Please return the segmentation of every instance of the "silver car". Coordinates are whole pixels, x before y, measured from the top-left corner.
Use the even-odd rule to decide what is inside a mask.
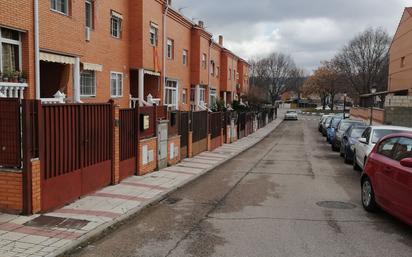
[[[286,112],[284,120],[298,120],[298,115],[296,111],[287,111],[287,114]]]

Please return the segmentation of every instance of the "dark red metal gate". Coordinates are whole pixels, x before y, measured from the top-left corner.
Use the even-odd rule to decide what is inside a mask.
[[[0,166],[8,167],[13,168],[21,168],[21,140],[20,117],[20,104],[19,99],[15,98],[0,98]]]
[[[137,140],[138,136],[136,132],[137,132],[137,109],[121,109],[120,112],[120,181],[128,177],[136,174],[136,168],[137,164],[136,160],[137,152]]]
[[[180,112],[179,117],[180,115],[179,122],[179,129],[178,133],[181,137],[181,157],[184,158],[188,157],[188,147],[190,119],[190,112]]]
[[[39,114],[40,148],[42,191],[41,195],[42,203],[42,212],[59,207],[80,197],[110,184],[112,180],[112,165],[113,123],[113,106],[109,104],[71,104],[69,105],[43,105]]]

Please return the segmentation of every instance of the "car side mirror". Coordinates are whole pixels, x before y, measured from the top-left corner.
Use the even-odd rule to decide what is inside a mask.
[[[400,162],[401,165],[405,167],[412,168],[412,158],[404,158],[406,159],[402,159]]]
[[[367,144],[367,139],[365,138],[360,138],[359,141],[360,143]]]

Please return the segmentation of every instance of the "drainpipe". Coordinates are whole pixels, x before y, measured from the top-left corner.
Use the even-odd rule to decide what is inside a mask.
[[[166,40],[167,35],[166,31],[167,21],[167,16],[169,9],[169,2],[167,1],[165,1],[166,6],[165,9],[163,16],[163,65],[163,89],[163,103],[165,103],[166,95],[165,86],[166,88],[166,63],[167,47]]]
[[[39,5],[38,0],[34,0],[34,35],[35,65],[35,97],[38,101],[39,100],[41,96],[40,91],[40,60],[39,39]]]
[[[211,51],[212,39],[210,39],[209,42],[208,57],[209,55],[208,66],[208,86],[207,90],[208,94],[208,99],[204,99],[208,102],[209,109],[211,107],[210,104],[211,104],[210,101],[210,90],[211,84],[210,86],[211,74],[211,70],[210,72],[211,66],[210,68],[211,64]]]

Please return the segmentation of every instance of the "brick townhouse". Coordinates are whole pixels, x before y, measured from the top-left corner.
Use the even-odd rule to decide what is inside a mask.
[[[109,1],[79,0],[48,0],[16,1],[0,0],[0,8],[0,38],[3,48],[0,60],[2,76],[0,91],[5,96],[17,95],[23,92],[25,98],[40,98],[46,101],[85,102],[83,103],[105,102],[112,98],[122,107],[128,107],[133,99],[141,105],[155,103],[181,110],[197,110],[212,106],[220,96],[229,104],[247,92],[248,84],[248,64],[223,46],[223,37],[219,43],[214,42],[212,34],[204,29],[203,22],[195,24],[172,7],[171,1],[159,0],[132,1],[128,0]],[[35,28],[39,30],[38,54],[36,54]],[[36,26],[35,3],[38,2],[38,26]],[[35,75],[37,58],[39,70],[38,83]],[[17,76],[14,71],[24,71],[19,75],[18,83],[14,83]],[[147,99],[150,94],[153,99]]]

